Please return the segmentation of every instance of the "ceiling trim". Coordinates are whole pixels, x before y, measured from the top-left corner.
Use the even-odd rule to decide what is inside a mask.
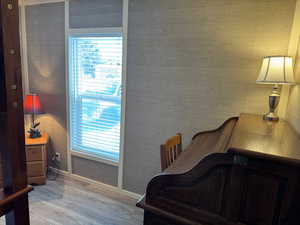
[[[24,2],[25,6],[34,5],[47,4],[52,3],[65,2],[65,0],[24,0]]]

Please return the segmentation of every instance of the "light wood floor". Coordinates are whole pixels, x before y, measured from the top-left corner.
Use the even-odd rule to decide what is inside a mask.
[[[29,199],[30,203],[30,210],[31,224],[34,225],[142,225],[142,211],[135,206],[136,200],[119,193],[109,190],[105,187],[100,187],[97,185],[81,182],[68,178],[58,177],[56,181],[48,181],[46,186],[36,186],[34,191],[30,193]],[[5,225],[4,219],[2,216],[0,223],[0,225]]]

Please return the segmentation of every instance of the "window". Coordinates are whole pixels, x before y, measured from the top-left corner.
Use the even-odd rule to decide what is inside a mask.
[[[121,106],[122,63],[122,38],[121,34],[85,35],[73,36],[69,38],[70,53],[69,56],[70,66],[69,70],[70,118],[70,138],[71,150],[77,152],[117,162],[119,161],[120,138]]]

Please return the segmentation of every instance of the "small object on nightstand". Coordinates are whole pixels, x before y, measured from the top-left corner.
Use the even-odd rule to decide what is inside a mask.
[[[263,116],[263,120],[274,121],[280,120],[276,113],[276,109],[279,103],[280,97],[280,89],[279,85],[291,85],[295,84],[293,66],[292,58],[287,56],[270,56],[264,58],[260,73],[258,78],[256,82],[262,84],[273,84],[273,90],[269,98],[269,112]]]
[[[32,118],[32,124],[30,130],[27,132],[31,135],[28,137],[33,138],[40,138],[41,136],[41,134],[38,128],[38,127],[40,124],[39,122],[35,123],[35,115],[38,114],[43,114],[44,112],[42,109],[39,97],[37,94],[30,94],[26,96],[24,103],[24,113],[27,114],[31,114]]]
[[[25,140],[26,148],[26,155],[27,171],[28,183],[31,184],[37,184],[41,185],[46,183],[47,163],[48,163],[47,156],[47,146],[49,139],[49,137],[47,133],[43,133],[42,132],[41,137],[32,139],[28,137],[27,135]]]

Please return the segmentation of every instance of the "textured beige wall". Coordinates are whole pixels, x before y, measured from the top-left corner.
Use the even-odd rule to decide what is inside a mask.
[[[295,4],[295,0],[162,0],[158,1],[148,0],[130,0],[129,13],[127,91],[126,126],[124,173],[124,184],[126,189],[137,192],[143,192],[151,177],[160,171],[160,164],[159,145],[168,137],[178,132],[182,132],[185,144],[190,141],[192,135],[199,131],[214,128],[228,117],[238,115],[243,112],[264,114],[268,109],[267,98],[271,90],[271,86],[265,85],[257,85],[255,81],[258,75],[263,57],[267,55],[278,55],[287,54],[289,39]]]
[[[69,23],[70,28],[86,28],[109,27],[122,27],[122,0],[72,0],[69,4],[70,9],[69,13],[70,17],[69,19]]]
[[[297,82],[300,82],[300,1],[298,0],[296,6],[293,26],[290,39],[289,50],[289,55],[294,57],[295,59],[295,78]],[[287,110],[287,119],[298,132],[300,133],[300,85],[295,85],[297,86],[292,86],[290,89],[290,93],[289,102]]]
[[[26,24],[27,38],[28,60],[29,84],[30,92],[39,94],[41,99],[42,106],[47,114],[36,117],[41,123],[40,127],[42,131],[46,131],[50,136],[49,151],[50,158],[56,152],[61,153],[62,160],[58,166],[60,170],[67,170],[67,142],[66,91],[65,66],[65,49],[64,26],[64,3],[55,3],[53,4],[47,4],[28,6],[26,8]]]
[[[266,55],[287,54],[289,39],[295,4],[295,0],[146,0],[130,0],[129,20],[128,67],[125,152],[124,173],[125,189],[142,193],[151,177],[160,171],[159,146],[166,138],[178,132],[183,132],[185,145],[194,133],[203,130],[214,128],[227,118],[243,112],[262,113],[267,111],[267,97],[271,90],[269,86],[255,84],[262,58]],[[66,107],[65,99],[63,7],[59,2],[48,9],[45,5],[35,11],[33,6],[28,8],[28,21],[32,21],[32,27],[28,29],[29,58],[33,61],[30,70],[30,90],[40,93],[48,114],[40,117],[43,124],[43,128],[49,132],[53,140],[52,150],[60,151],[66,160]],[[289,118],[295,118],[299,121],[300,104],[292,104],[299,101],[300,91],[296,88],[292,90],[291,103],[292,109],[288,110]],[[41,72],[36,68],[51,69],[50,76],[41,76]],[[292,35],[297,41],[300,32]],[[66,169],[66,162],[63,161],[61,169]],[[97,171],[97,176],[102,176],[102,171]],[[281,114],[284,114],[284,106],[281,106]],[[55,65],[49,67],[48,62]],[[52,40],[57,35],[58,40]],[[50,25],[54,20],[55,26]],[[60,17],[62,21],[56,23]]]

